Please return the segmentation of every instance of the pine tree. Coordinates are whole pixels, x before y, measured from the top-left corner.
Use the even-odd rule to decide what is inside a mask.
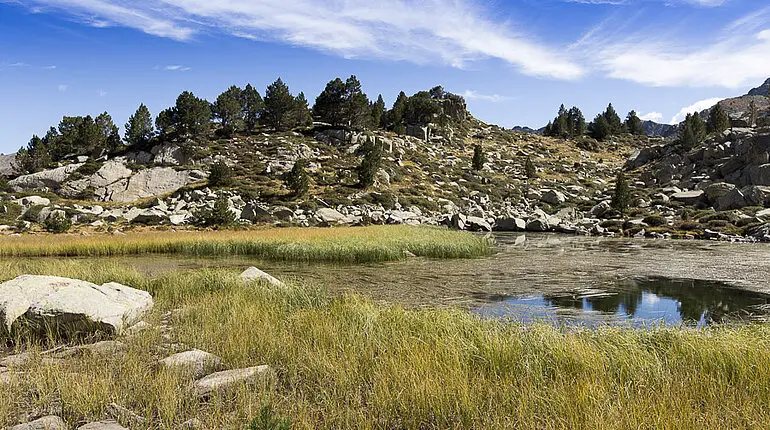
[[[337,127],[345,125],[345,117],[344,108],[346,87],[344,82],[339,77],[327,83],[325,88],[316,99],[313,109],[313,113],[320,121],[328,123],[335,127]]]
[[[698,142],[692,125],[691,116],[688,114],[687,118],[684,123],[680,131],[680,135],[679,139],[680,143],[685,150],[688,151],[692,150]]]
[[[645,133],[643,125],[641,120],[637,115],[636,111],[632,110],[632,111],[628,113],[625,123],[625,127],[628,132],[634,135],[644,135]]]
[[[173,106],[172,108],[168,108],[160,112],[156,118],[155,125],[160,137],[163,139],[169,139],[171,135],[174,131],[174,120],[175,114]]]
[[[370,107],[371,113],[371,126],[376,129],[382,127],[385,115],[386,106],[382,96],[380,93],[376,102],[372,103]]]
[[[610,126],[606,119],[604,115],[599,114],[590,125],[589,128],[590,135],[597,140],[602,141],[606,139],[611,135],[611,131]]]
[[[483,150],[482,146],[478,144],[474,146],[474,152],[472,160],[472,169],[475,171],[481,171],[483,168],[486,161],[486,157]]]
[[[730,127],[730,121],[729,117],[725,111],[719,103],[718,103],[710,110],[707,125],[707,133],[722,133]]]
[[[293,114],[294,118],[294,122],[293,126],[299,126],[303,127],[305,126],[312,125],[312,116],[310,110],[308,106],[308,102],[304,94],[304,92],[300,92],[295,98],[294,103]]]
[[[615,110],[611,103],[610,103],[607,108],[603,114],[603,116],[607,123],[609,128],[609,135],[617,135],[623,133],[623,125],[621,119]]]
[[[374,186],[376,175],[380,168],[382,163],[382,147],[374,141],[369,140],[362,146],[363,158],[358,170],[359,184],[364,189]]]
[[[389,113],[389,122],[391,126],[395,129],[403,124],[404,116],[405,111],[408,98],[405,93],[401,91],[398,96],[392,108]]]
[[[232,86],[218,96],[213,109],[215,115],[220,121],[225,135],[230,136],[240,130],[243,125],[243,97],[242,90],[236,86]]]
[[[358,129],[365,127],[369,121],[370,110],[368,97],[362,92],[361,85],[356,76],[351,75],[345,83],[344,111],[347,122],[351,128]]]
[[[291,190],[295,196],[301,196],[306,194],[309,190],[309,177],[306,171],[307,160],[301,159],[296,161],[292,169],[287,176],[287,185]]]
[[[573,106],[568,113],[567,117],[568,121],[569,136],[572,138],[579,137],[584,137],[586,130],[586,122],[584,117],[582,113],[579,108]]]
[[[106,111],[94,118],[95,129],[98,130],[98,137],[97,142],[93,151],[100,154],[105,153],[115,153],[121,146],[121,139],[119,135],[119,128],[114,123],[111,117]]]
[[[622,215],[629,207],[631,199],[631,191],[627,180],[622,170],[620,170],[616,178],[616,182],[615,191],[611,201],[611,207],[616,210]]]
[[[248,133],[253,133],[259,123],[261,113],[264,108],[264,103],[262,98],[258,91],[250,84],[247,84],[243,91],[241,92],[242,117],[245,124],[245,127]]]
[[[210,166],[209,185],[213,187],[226,187],[231,185],[234,183],[233,172],[232,168],[227,165],[224,161],[217,161]]]
[[[274,83],[267,87],[264,99],[264,108],[262,114],[262,120],[269,126],[278,131],[286,131],[293,125],[291,116],[295,100],[291,94],[287,85],[279,78]]]
[[[691,124],[696,141],[697,144],[704,140],[707,135],[707,130],[706,125],[699,113],[694,113],[690,118]]]
[[[210,125],[211,115],[210,104],[205,100],[197,97],[191,92],[185,91],[177,98],[175,107],[173,111],[174,115],[173,120],[175,131],[183,136],[189,135],[195,137],[201,136],[208,131]]]
[[[125,126],[125,142],[129,147],[142,146],[148,144],[153,137],[154,131],[152,116],[149,110],[144,104],[141,104],[134,114],[130,116]]]
[[[525,172],[527,179],[532,179],[537,177],[537,170],[535,165],[531,158],[531,156],[527,156],[525,163]]]

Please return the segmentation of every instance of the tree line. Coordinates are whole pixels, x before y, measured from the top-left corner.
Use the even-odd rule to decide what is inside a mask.
[[[374,101],[369,99],[355,75],[344,80],[337,78],[329,82],[311,107],[304,93],[293,94],[288,86],[279,78],[265,89],[264,96],[250,83],[243,87],[231,86],[219,95],[214,102],[210,102],[188,91],[181,92],[174,105],[161,111],[154,117],[146,105],[141,104],[126,122],[122,140],[110,115],[106,112],[94,118],[90,116],[64,117],[56,127],[52,127],[42,138],[36,135],[17,154],[17,166],[23,173],[33,173],[50,167],[65,159],[81,155],[96,159],[108,155],[165,141],[206,139],[213,130],[221,136],[230,137],[239,133],[251,134],[261,127],[281,132],[312,125],[314,120],[332,126],[359,130],[384,129],[404,135],[408,125],[445,124],[453,119],[451,113],[460,110],[465,113],[465,101],[461,96],[447,92],[440,86],[408,96],[402,90],[389,110],[380,94]]]
[[[611,137],[627,133],[635,135],[644,135],[645,131],[641,120],[636,112],[632,110],[623,121],[610,103],[604,112],[597,114],[593,121],[587,124],[584,116],[579,108],[573,107],[568,111],[562,103],[556,118],[547,125],[544,130],[544,135],[568,139],[589,136],[601,141],[606,140]]]

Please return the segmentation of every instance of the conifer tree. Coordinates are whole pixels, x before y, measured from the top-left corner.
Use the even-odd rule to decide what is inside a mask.
[[[389,122],[393,128],[397,130],[403,124],[404,116],[405,111],[408,98],[405,93],[401,91],[398,96],[392,108],[389,112]]]
[[[181,135],[200,136],[209,130],[211,115],[210,105],[206,100],[196,97],[192,92],[184,91],[177,99],[175,107],[173,111],[173,120],[175,131]]]
[[[300,92],[295,98],[294,103],[293,116],[294,114],[294,126],[305,126],[312,125],[312,116],[310,110],[308,106],[308,102],[304,94],[304,92]]]
[[[243,125],[243,92],[238,86],[232,86],[218,96],[216,101],[213,106],[214,114],[221,122],[224,133],[229,136],[235,133],[241,129]]]
[[[134,114],[130,116],[125,126],[125,142],[129,147],[145,145],[153,138],[154,130],[152,116],[149,110],[144,104],[141,104]]]
[[[722,133],[730,127],[730,121],[729,117],[725,111],[719,103],[718,103],[710,110],[707,125],[707,133]]]
[[[376,102],[372,103],[370,107],[371,113],[371,124],[373,128],[378,128],[383,126],[386,108],[385,103],[381,94],[380,94]]]
[[[247,84],[243,91],[241,93],[242,116],[247,132],[253,133],[259,123],[261,113],[264,108],[264,103],[262,98],[258,91],[250,84]]]
[[[306,171],[307,160],[301,159],[296,161],[292,169],[287,176],[287,185],[295,196],[301,196],[305,194],[309,191],[309,177]]]
[[[569,135],[571,138],[580,137],[584,136],[586,131],[586,122],[584,117],[582,113],[579,108],[573,106],[568,113],[568,121]]]
[[[537,177],[537,170],[531,158],[531,156],[527,156],[525,163],[525,172],[527,179],[532,179]]]
[[[607,108],[603,114],[603,116],[607,123],[609,128],[609,135],[617,135],[623,133],[623,125],[621,119],[615,110],[611,103],[610,103]]]
[[[344,107],[346,92],[345,84],[339,77],[327,83],[325,88],[316,99],[313,109],[313,113],[320,121],[328,123],[335,127],[337,127],[345,125],[345,119]]]
[[[625,123],[625,127],[628,132],[634,135],[644,135],[645,133],[643,125],[641,120],[634,109],[628,113]]]
[[[363,189],[368,188],[374,185],[377,172],[378,172],[382,164],[382,146],[376,142],[368,139],[367,142],[362,146],[363,158],[361,163],[357,170],[359,180],[359,184]]]
[[[292,112],[294,107],[295,99],[291,94],[287,85],[279,78],[274,83],[267,87],[264,99],[264,107],[261,118],[267,125],[278,131],[285,131],[293,126]]]
[[[611,136],[611,131],[610,126],[606,119],[604,115],[600,114],[599,113],[589,127],[589,131],[591,136],[596,139],[602,141],[606,139]]]
[[[622,215],[623,215],[630,205],[631,197],[631,191],[627,180],[622,170],[620,170],[616,178],[616,182],[615,191],[611,201],[611,207],[616,210]]]
[[[698,142],[690,119],[690,115],[688,113],[688,117],[685,121],[680,131],[680,135],[679,139],[680,143],[685,150],[688,151],[692,150]]]
[[[352,75],[345,81],[345,96],[344,113],[350,127],[356,129],[364,128],[369,122],[370,110],[368,97],[362,91],[361,85],[356,76]]]
[[[481,171],[483,168],[486,161],[486,157],[483,150],[482,146],[478,144],[474,146],[474,152],[472,160],[472,169],[476,171]]]

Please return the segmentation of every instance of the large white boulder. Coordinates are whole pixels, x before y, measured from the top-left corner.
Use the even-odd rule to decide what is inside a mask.
[[[116,283],[108,283],[101,286],[81,280],[50,276],[23,275],[0,285],[0,332],[12,332],[23,327],[39,334],[45,335],[47,330],[54,328],[61,334],[72,335],[84,333],[101,332],[109,334],[119,333],[140,321],[145,314],[152,309],[153,299],[149,293]]]
[[[265,282],[275,286],[279,286],[283,285],[281,281],[272,276],[265,272],[253,266],[246,269],[239,277],[245,282]]]
[[[8,182],[9,187],[15,192],[19,192],[27,190],[36,190],[46,188],[57,189],[66,181],[70,174],[83,165],[82,163],[76,163],[56,168],[18,177]]]
[[[178,171],[169,167],[159,167],[142,170],[129,178],[118,181],[108,186],[106,189],[104,200],[118,202],[131,202],[143,198],[156,196],[171,192],[190,184],[202,181],[207,177],[206,173],[198,170],[186,170]]]

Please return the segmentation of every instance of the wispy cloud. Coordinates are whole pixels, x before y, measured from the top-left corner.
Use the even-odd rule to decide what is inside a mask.
[[[684,120],[687,114],[698,113],[702,111],[710,108],[715,105],[720,101],[726,99],[723,97],[721,98],[711,98],[703,100],[698,101],[688,106],[684,107],[671,119],[670,124],[677,124]]]
[[[163,66],[163,70],[168,71],[187,71],[191,70],[191,68],[186,66],[180,65],[168,65],[164,67]]]
[[[53,70],[57,68],[57,66],[55,65],[51,65],[47,66],[43,66],[42,69],[47,70]]]
[[[770,7],[766,7],[727,24],[721,29],[696,41],[675,30],[676,26],[669,25],[668,29],[650,28],[624,35],[606,22],[588,32],[578,44],[588,58],[593,58],[598,69],[609,77],[632,81],[645,85],[667,87],[679,86],[692,87],[714,87],[737,88],[766,79],[770,69],[770,31],[765,30],[770,26]],[[622,28],[628,32],[629,25]]]
[[[108,93],[102,89],[101,89],[96,93],[100,96],[98,97],[105,97]]]
[[[27,6],[53,8],[95,26],[115,25],[136,28],[149,34],[187,41],[199,32],[215,30],[250,39],[277,41],[333,53],[348,58],[377,58],[426,64],[441,63],[461,68],[478,60],[497,59],[514,66],[524,74],[561,79],[574,79],[584,75],[584,68],[560,54],[560,49],[537,41],[521,25],[496,21],[476,0],[397,0],[382,2],[367,0],[328,1],[324,0],[231,0],[225,1],[193,0],[31,0]]]
[[[59,84],[57,88],[59,92],[66,92],[68,89],[68,85],[63,84]]]
[[[502,96],[497,94],[485,94],[481,93],[471,90],[467,90],[460,94],[466,99],[469,100],[476,100],[495,103],[497,102],[501,102],[510,100],[511,98],[506,96]]]

